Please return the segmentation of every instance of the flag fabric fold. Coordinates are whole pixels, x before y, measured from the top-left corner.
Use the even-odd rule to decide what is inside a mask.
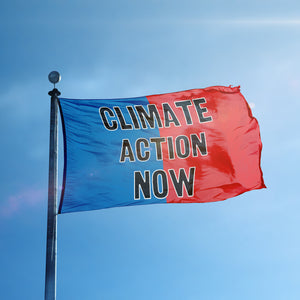
[[[63,126],[65,162],[62,194],[58,213],[64,213],[134,205],[162,203],[177,203],[210,202],[224,200],[248,191],[265,187],[260,164],[262,146],[258,122],[253,116],[250,108],[240,91],[239,87],[230,87],[216,86],[203,89],[196,89],[172,93],[133,98],[86,100],[60,98],[59,103]]]

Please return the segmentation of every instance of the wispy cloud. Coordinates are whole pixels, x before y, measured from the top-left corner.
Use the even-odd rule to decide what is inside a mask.
[[[47,191],[43,189],[29,188],[28,188],[19,192],[8,197],[0,207],[0,216],[5,217],[9,217],[19,212],[27,207],[34,207],[45,201],[45,200],[47,196]]]
[[[258,18],[244,18],[242,19],[220,19],[208,21],[209,22],[214,23],[218,23],[226,25],[236,25],[255,26],[300,26],[300,19],[291,19],[271,18],[262,19]]]
[[[278,26],[284,26],[295,27],[300,26],[300,19],[284,18],[257,18],[253,17],[253,18],[249,17],[237,18],[224,18],[220,17],[204,18],[194,18],[180,18],[152,19],[146,22],[148,23],[146,24],[153,23],[160,25],[165,24],[198,25],[213,25],[236,26],[247,26],[257,27]],[[136,24],[137,20],[133,20],[126,23],[132,23]],[[139,20],[140,25],[147,21],[145,20]]]

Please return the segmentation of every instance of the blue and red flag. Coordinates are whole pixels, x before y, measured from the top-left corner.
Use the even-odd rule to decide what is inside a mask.
[[[124,206],[160,203],[183,203],[220,201],[251,190],[265,187],[260,166],[262,144],[257,120],[253,116],[251,110],[241,93],[239,87],[228,87],[216,86],[203,89],[196,89],[179,92],[135,98],[91,100],[65,99],[60,98],[59,102],[63,124],[65,159],[63,187],[59,213],[82,211]]]

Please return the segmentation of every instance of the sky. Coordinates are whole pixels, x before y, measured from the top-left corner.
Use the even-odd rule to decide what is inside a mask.
[[[299,133],[300,85],[300,1],[237,1],[204,0],[100,1],[84,0],[70,1],[12,1],[2,3],[0,13],[0,86],[0,112],[1,156],[0,187],[0,299],[43,299],[45,279],[50,99],[47,92],[53,88],[47,78],[50,71],[58,70],[63,78],[57,87],[65,98],[112,98],[133,97],[220,85],[239,85],[260,125],[263,147],[261,164],[267,189],[252,191],[224,201],[204,204],[150,205],[65,214],[58,217],[57,299],[152,300],[170,300],[300,299],[300,250],[299,219],[300,203],[298,194],[300,139]],[[60,132],[59,149],[59,186],[61,182],[63,166],[63,146]]]

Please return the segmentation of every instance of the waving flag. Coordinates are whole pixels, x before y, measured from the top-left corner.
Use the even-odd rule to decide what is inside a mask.
[[[92,210],[113,207],[160,203],[183,203],[220,201],[251,190],[265,187],[260,166],[260,159],[262,147],[258,124],[238,87],[228,87],[217,86],[203,89],[196,89],[179,92],[135,98],[90,100],[59,99],[64,135],[65,160],[63,190],[59,209],[59,213]]]

